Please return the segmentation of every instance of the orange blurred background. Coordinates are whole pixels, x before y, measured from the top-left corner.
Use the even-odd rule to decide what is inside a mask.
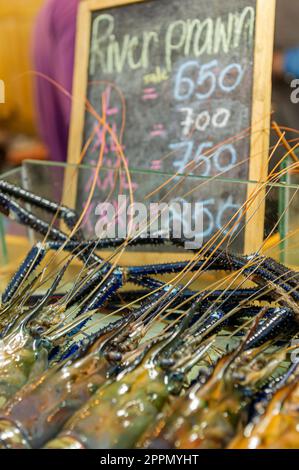
[[[6,153],[5,163],[10,166],[19,164],[21,160],[29,155],[38,158],[46,158],[46,151],[38,139],[37,132],[36,118],[34,106],[33,81],[29,71],[33,69],[31,58],[31,44],[34,25],[37,14],[45,0],[0,0],[0,79],[5,83],[5,103],[0,105],[0,144]]]

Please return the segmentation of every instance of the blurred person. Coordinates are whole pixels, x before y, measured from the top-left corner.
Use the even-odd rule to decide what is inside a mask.
[[[38,17],[34,34],[33,47],[33,58],[35,71],[43,74],[56,82],[71,94],[73,78],[76,25],[76,19],[79,0],[47,0],[42,8]],[[37,76],[35,80],[37,112],[38,116],[38,123],[40,134],[49,151],[51,160],[59,162],[65,162],[67,158],[67,152],[71,105],[71,99],[63,94],[59,89],[42,77]]]

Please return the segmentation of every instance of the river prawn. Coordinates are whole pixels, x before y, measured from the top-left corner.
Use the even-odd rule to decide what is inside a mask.
[[[248,416],[247,408],[250,402],[253,391],[258,388],[260,383],[269,378],[281,365],[286,359],[289,350],[285,347],[282,351],[270,352],[265,356],[268,345],[262,347],[238,353],[239,349],[230,355],[222,357],[218,362],[212,374],[204,384],[197,382],[186,395],[176,401],[166,414],[160,418],[152,429],[151,434],[140,440],[138,447],[184,449],[225,448],[233,438],[242,424],[246,423]],[[246,346],[242,343],[242,349]],[[247,393],[251,388],[251,394]]]
[[[232,441],[228,447],[231,449],[299,449],[299,435],[298,431],[299,423],[299,384],[297,375],[296,380],[276,392],[269,404],[264,414],[261,415],[256,423],[249,423]]]
[[[203,248],[201,256],[196,255],[193,261],[123,268],[109,261],[127,245],[162,245],[182,248],[186,240],[146,239],[84,240],[78,230],[71,237],[29,213],[27,208],[22,208],[12,198],[21,198],[60,216],[72,231],[79,219],[71,211],[0,181],[0,207],[9,215],[47,237],[47,243],[33,247],[3,294],[0,315],[0,333],[2,337],[2,367],[0,362],[0,394],[2,398],[0,416],[0,446],[4,448],[37,448],[44,445],[48,448],[131,448],[157,443],[167,446],[181,448],[225,447],[246,423],[248,416],[247,406],[253,401],[253,395],[279,369],[284,357],[284,350],[279,353],[276,348],[285,347],[298,329],[298,274],[259,254],[249,257],[237,256],[218,249],[211,244]],[[120,291],[129,282],[145,290],[140,306],[135,306],[139,301],[136,291],[131,301],[112,310],[121,316],[102,330],[100,321],[94,334],[86,333],[89,322],[112,298],[114,303]],[[38,293],[47,269],[39,276],[36,272],[47,250],[62,251],[65,255],[64,266],[55,274],[52,288],[35,303],[30,302]],[[181,284],[187,272],[194,273],[195,279],[209,269],[229,273],[227,284],[215,283],[220,290],[192,292],[189,283]],[[84,265],[70,291],[53,301],[65,271],[74,258],[79,258]],[[214,363],[205,349],[205,343],[219,349],[216,338],[226,338],[224,344],[229,345],[232,335],[237,343],[230,354],[220,349],[220,359]],[[149,351],[145,337],[149,326],[158,325],[162,320],[167,340],[159,338]],[[101,247],[116,248],[112,258],[106,261],[96,254]],[[149,277],[176,273],[174,285]],[[257,317],[254,334],[244,340],[248,326]],[[243,290],[244,281],[252,281],[255,286]],[[190,378],[190,373],[196,369],[199,376]],[[82,332],[86,339],[76,340]],[[241,348],[237,358],[235,348]],[[232,288],[235,278],[237,287]]]
[[[153,422],[161,411],[169,402],[173,394],[176,395],[182,387],[184,375],[181,371],[171,370],[170,373],[165,373],[156,362],[157,354],[154,350],[164,348],[159,340],[157,345],[151,347],[139,365],[131,371],[119,375],[114,382],[99,389],[92,399],[67,422],[62,432],[44,447],[49,448],[96,448],[100,449],[111,448],[132,448]],[[206,348],[202,348],[198,358],[206,352]]]
[[[0,439],[2,447],[39,447],[57,434],[63,425],[71,415],[88,401],[100,386],[105,384],[108,379],[108,371],[113,377],[113,368],[117,371],[121,370],[126,353],[132,353],[137,348],[145,333],[139,318],[144,315],[147,310],[156,304],[150,299],[126,318],[110,323],[105,327],[81,341],[80,346],[74,357],[57,364],[32,380],[10,399],[0,411],[1,430]],[[27,437],[19,443],[18,437],[20,433]],[[132,336],[134,338],[124,347],[127,341]],[[9,436],[8,442],[5,436]]]

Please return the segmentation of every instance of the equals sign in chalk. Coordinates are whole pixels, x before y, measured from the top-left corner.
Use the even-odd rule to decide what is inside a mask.
[[[151,162],[151,166],[150,169],[156,171],[161,170],[162,166],[162,161],[160,160],[155,160]]]
[[[164,136],[165,134],[165,128],[163,124],[158,124],[154,125],[153,129],[150,133],[151,137],[157,137]]]
[[[143,95],[142,99],[145,101],[150,100],[154,100],[158,98],[158,94],[155,88],[145,88],[143,91],[144,94]]]

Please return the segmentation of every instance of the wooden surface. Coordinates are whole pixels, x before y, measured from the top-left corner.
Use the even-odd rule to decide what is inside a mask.
[[[86,106],[86,92],[88,75],[84,72],[88,69],[89,45],[89,41],[91,22],[91,15],[89,6],[87,1],[82,1],[79,6],[77,21],[77,29],[75,55],[75,60],[73,84],[73,96],[68,151],[68,164],[75,164],[81,163],[81,151],[83,143],[83,138],[82,131],[84,124],[84,113]],[[70,207],[75,207],[77,188],[77,175],[75,169],[71,168],[66,171],[63,200],[64,204]]]
[[[7,249],[8,263],[4,264],[2,257],[2,253],[0,253],[0,293],[4,290],[12,276],[26,255],[30,248],[30,243],[28,239],[24,237],[14,236],[6,236]]]
[[[4,290],[13,275],[27,254],[31,246],[29,240],[24,237],[10,235],[6,237],[9,261],[6,265],[0,264],[0,294]],[[193,256],[189,253],[159,253],[158,257],[156,253],[137,253],[126,253],[119,259],[119,265],[123,266],[138,265],[142,265],[183,261],[189,261]],[[268,241],[264,248],[265,255],[279,260],[279,236],[277,233]],[[210,273],[202,274],[200,280],[195,283],[195,288],[203,288],[208,287],[217,280],[222,279],[224,273]],[[72,282],[82,266],[82,263],[75,261],[67,272],[67,281]],[[58,269],[61,265],[62,260],[66,257],[62,253],[61,256],[57,257],[52,265],[52,269]],[[293,258],[288,260],[289,267],[298,270],[299,260]],[[108,251],[99,254],[105,259],[109,259],[112,253]],[[175,277],[175,273],[167,276],[163,276],[163,281],[170,281]],[[53,253],[50,252],[47,256],[45,263],[53,258]],[[185,281],[190,279],[190,274],[185,277]]]
[[[263,182],[267,180],[270,131],[270,122],[272,79],[273,44],[274,40],[275,10],[275,0],[258,0],[257,7],[257,24],[255,48],[254,71],[254,84],[252,110],[251,160],[250,165],[249,180],[254,181]],[[247,198],[254,197],[253,203],[249,209],[247,215],[247,228],[245,236],[245,245],[247,254],[253,252],[258,248],[262,246],[263,240],[265,209],[265,189],[260,185],[249,185]]]
[[[140,3],[148,1],[146,0],[84,0],[88,2],[89,10],[94,11],[101,9],[113,7],[118,6],[127,5],[135,3]]]
[[[0,265],[0,293],[5,287],[30,249],[31,245],[28,239],[24,237],[10,235],[6,237],[8,252],[8,258],[9,262],[5,265]],[[163,253],[159,254],[159,259],[157,259],[157,253],[133,252],[135,253],[125,253],[118,259],[118,264],[122,266],[137,265],[145,265],[149,264],[180,261],[185,261],[190,260],[192,255],[189,253]],[[82,263],[78,261],[74,261],[67,274],[69,282],[77,275]],[[61,261],[65,258],[65,254],[61,254],[61,256],[57,257],[52,268],[59,267]],[[113,253],[108,251],[98,253],[104,259],[109,259]],[[53,257],[53,253],[49,253],[48,257],[45,262],[49,261]],[[172,278],[175,275],[171,275]]]
[[[0,294],[3,292],[12,277],[30,249],[30,244],[27,238],[12,236],[7,236],[7,242],[9,257],[11,261],[5,266],[0,266]],[[187,253],[160,253],[158,260],[156,253],[137,253],[126,253],[117,261],[120,266],[142,265],[162,263],[167,263],[179,261],[190,261],[191,255]],[[209,288],[213,283],[223,278],[223,272],[208,272],[201,274],[199,279],[190,284],[190,288],[199,289]],[[42,264],[43,267],[50,263],[50,267],[46,274],[58,272],[65,258],[65,252],[56,257],[53,263],[53,252],[49,252]],[[74,261],[68,269],[64,277],[64,284],[67,283],[71,286],[73,281],[78,275],[79,271],[82,267],[82,263],[78,261]],[[170,274],[159,278],[165,282],[173,282],[177,274]],[[107,251],[99,253],[104,259],[110,259],[112,252]],[[189,281],[194,274],[186,274],[181,282],[183,283]],[[126,289],[132,288],[137,289],[135,285],[127,285]],[[43,289],[50,287],[50,282],[43,286]]]

